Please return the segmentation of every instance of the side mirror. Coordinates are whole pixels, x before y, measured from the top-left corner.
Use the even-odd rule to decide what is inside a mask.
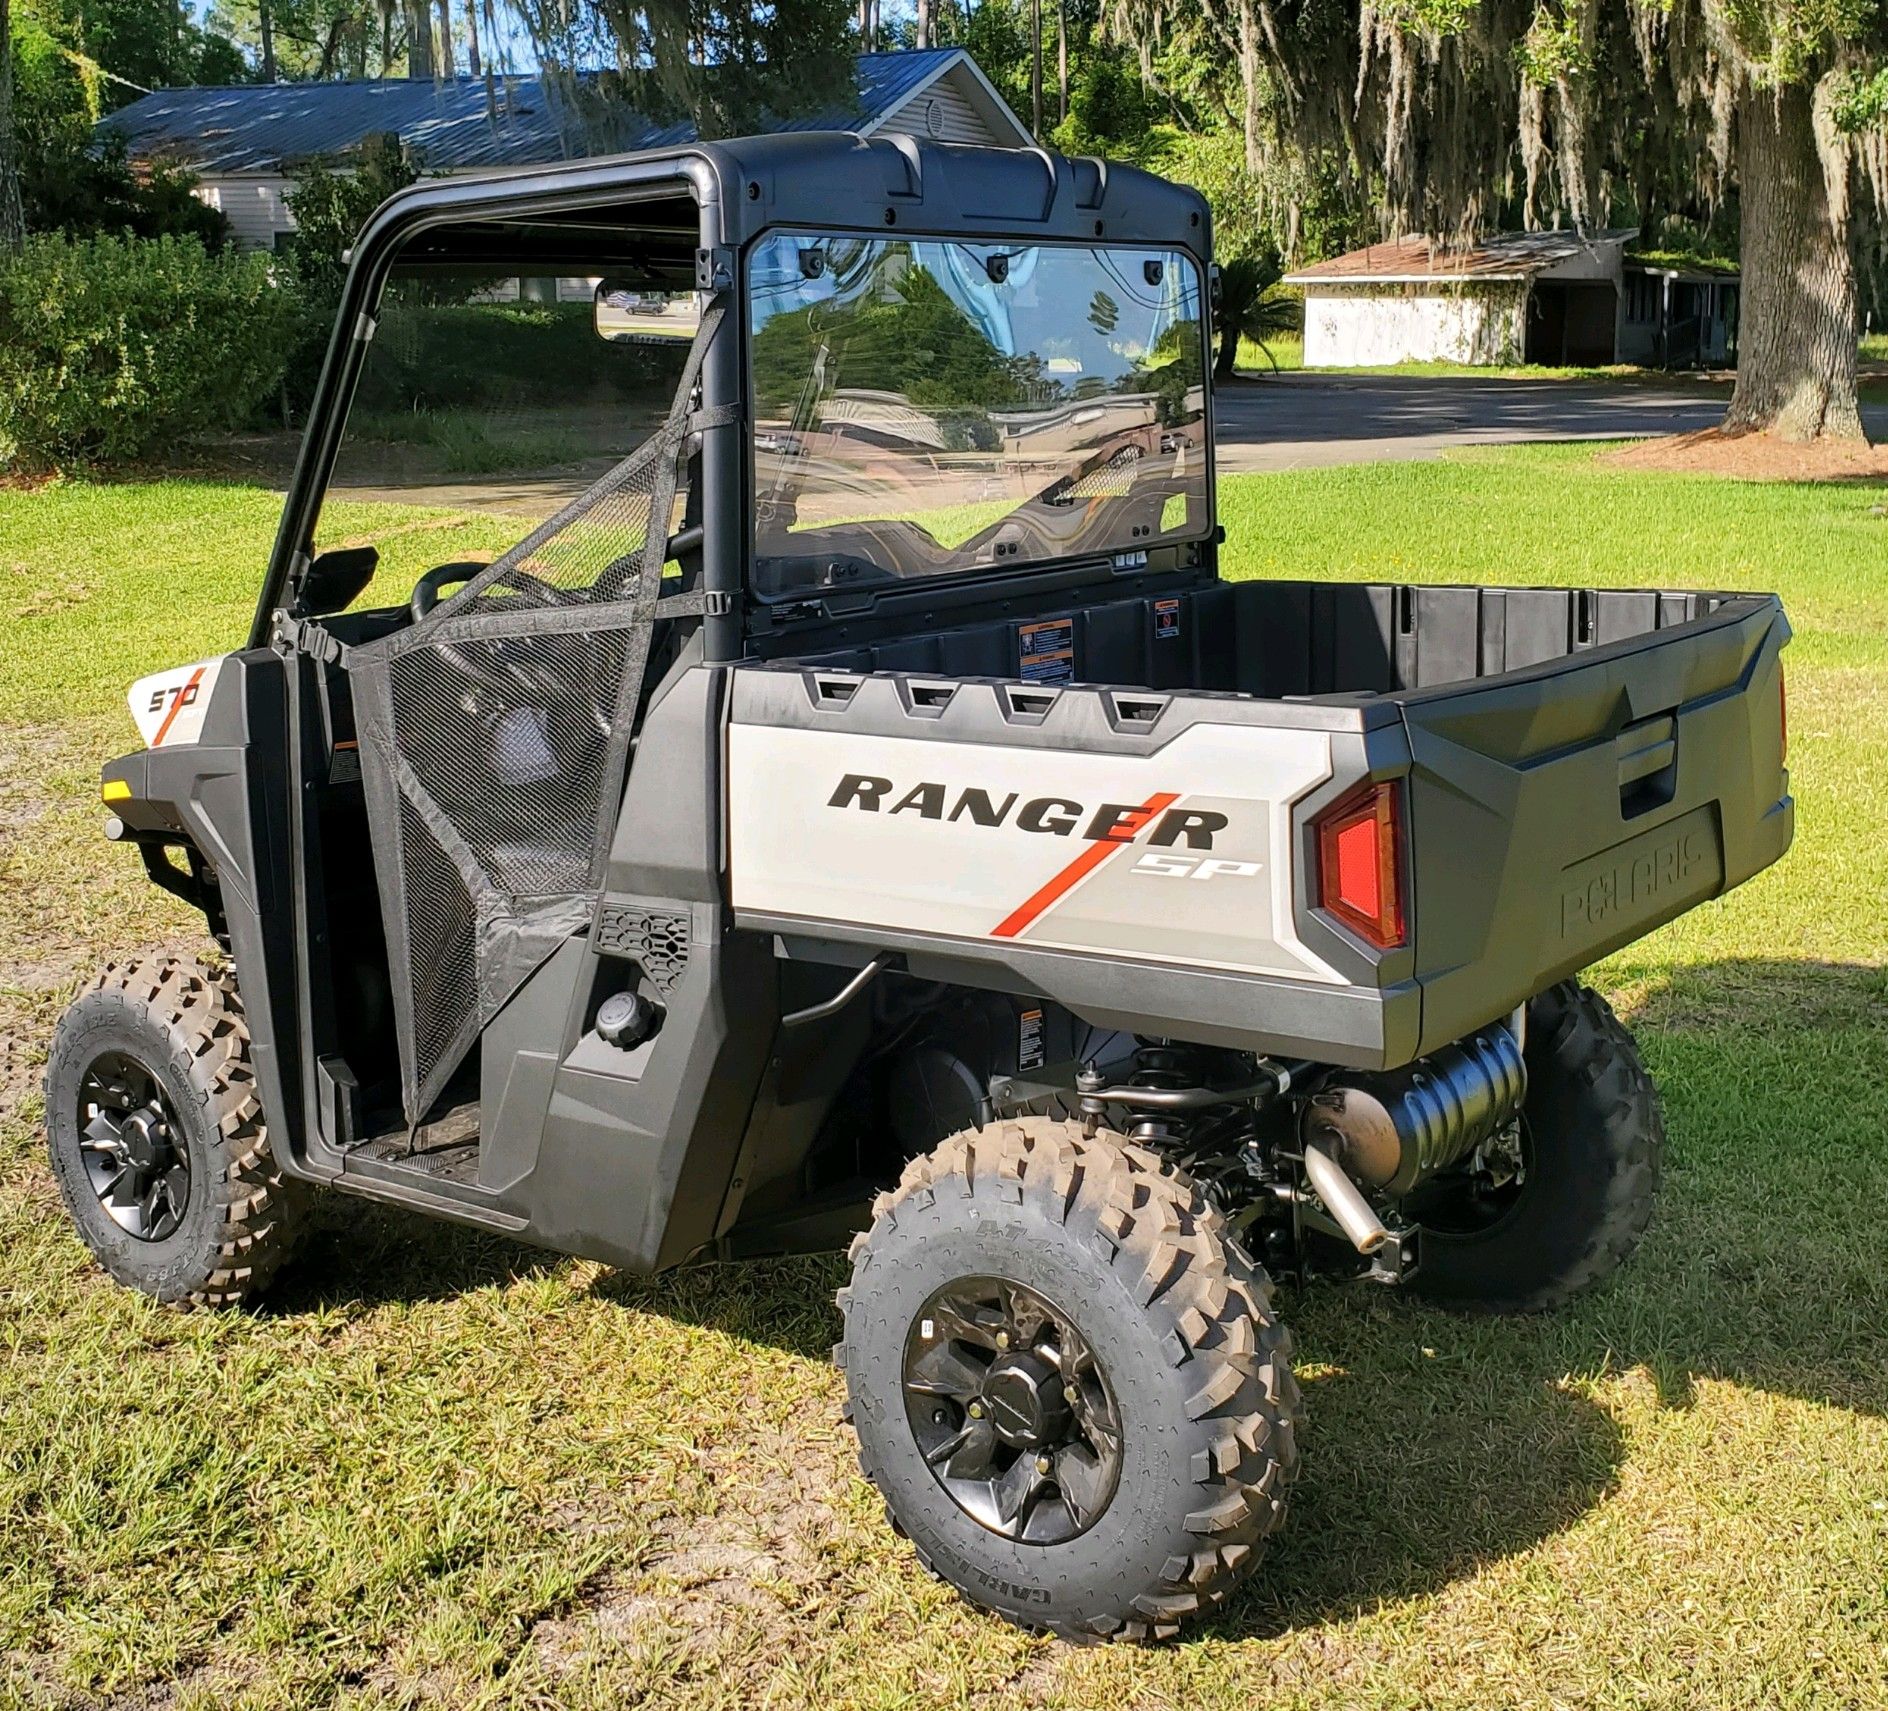
[[[367,545],[326,551],[315,558],[300,580],[298,604],[302,612],[310,616],[328,615],[346,610],[372,581],[378,566],[377,547]]]
[[[695,291],[669,291],[607,276],[598,283],[593,300],[593,325],[598,336],[612,342],[655,344],[692,342],[699,328],[700,310]]]

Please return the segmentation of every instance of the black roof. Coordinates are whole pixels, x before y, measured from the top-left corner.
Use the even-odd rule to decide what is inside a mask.
[[[558,210],[634,196],[641,202],[634,244],[648,246],[650,220],[674,228],[677,239],[740,248],[765,228],[783,226],[937,235],[975,242],[1107,241],[1186,249],[1205,264],[1211,256],[1210,214],[1201,193],[1136,168],[1047,152],[928,143],[906,136],[827,132],[795,132],[645,151],[549,167],[421,180],[389,199],[363,233],[357,249],[365,253],[402,241],[415,224],[429,228],[403,253],[472,260],[490,249],[514,258],[527,228],[539,232],[547,262],[557,251]],[[591,254],[606,223],[592,214],[571,225]],[[660,219],[644,199],[666,183],[675,202]]]

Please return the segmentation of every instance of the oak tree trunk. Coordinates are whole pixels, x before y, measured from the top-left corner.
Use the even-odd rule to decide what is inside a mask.
[[[455,75],[455,54],[452,29],[451,0],[437,0],[438,33],[437,48],[440,76],[449,77]]]
[[[258,14],[260,38],[260,68],[262,81],[270,85],[278,80],[277,62],[274,43],[273,20],[269,0],[259,0]]]
[[[430,79],[433,74],[432,34],[429,0],[404,0],[407,34],[408,78],[413,79]]]
[[[332,73],[338,60],[350,20],[343,14],[330,20],[319,58],[315,76],[317,81],[327,79]]]
[[[477,11],[477,0],[466,0],[465,13],[467,45],[468,74],[475,79],[481,77],[482,69]]]
[[[1260,82],[1260,27],[1255,0],[1239,0],[1239,60],[1242,91],[1242,111],[1241,118],[1246,167],[1249,173],[1258,174],[1262,167],[1262,148],[1261,127],[1263,112]]]
[[[1845,159],[1827,170],[1841,175],[1832,186],[1817,139],[1811,91],[1800,84],[1773,91],[1746,89],[1737,106],[1742,275],[1737,378],[1724,428],[1768,431],[1790,441],[1864,438],[1857,400],[1857,286],[1850,240]]]
[[[13,115],[11,38],[8,0],[0,0],[0,256],[18,255],[24,244],[24,222],[18,174],[18,160]]]

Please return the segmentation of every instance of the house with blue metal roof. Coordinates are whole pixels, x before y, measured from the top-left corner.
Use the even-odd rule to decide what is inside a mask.
[[[397,134],[427,173],[455,174],[533,165],[686,142],[696,134],[690,122],[656,121],[619,103],[591,99],[586,81],[535,76],[339,81],[171,89],[152,93],[106,117],[99,128],[122,135],[133,163],[174,163],[198,176],[198,196],[227,215],[240,243],[267,248],[294,226],[284,198],[300,168],[315,160],[343,165],[352,151],[373,135]],[[1006,147],[1031,146],[1030,133],[967,52],[952,48],[865,54],[857,58],[855,102],[775,122],[773,130],[849,130]]]

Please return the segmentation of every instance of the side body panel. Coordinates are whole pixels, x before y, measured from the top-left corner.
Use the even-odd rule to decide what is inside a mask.
[[[112,806],[132,834],[191,842],[215,879],[250,1032],[258,1092],[287,1169],[301,1170],[306,1137],[301,1104],[299,971],[290,903],[294,879],[287,760],[290,739],[283,660],[267,649],[253,649],[217,660],[190,699],[170,698],[179,711],[160,745],[122,757],[103,767],[103,779],[122,782],[130,796]]]
[[[645,1272],[681,1262],[715,1238],[776,1026],[777,965],[767,938],[728,925],[721,890],[722,729],[725,672],[697,665],[674,672],[645,717],[612,844],[602,900],[586,941],[574,941],[520,991],[486,1034],[482,1062],[485,1139],[479,1179],[499,1188],[535,1241]],[[595,1029],[598,1008],[608,996],[637,991],[657,1007],[661,1023],[651,1038],[629,1047],[610,1044]]]
[[[736,907],[830,923],[906,930],[974,941],[997,937],[1028,946],[1336,983],[1341,977],[1303,945],[1292,923],[1290,805],[1332,776],[1328,734],[1194,724],[1151,753],[1037,752],[996,743],[740,722],[729,739],[730,836]]]
[[[735,670],[728,733],[729,885],[737,922],[778,932],[801,954],[830,957],[833,943],[900,951],[914,974],[1053,999],[1100,1025],[1367,1065],[1396,1059],[1414,1039],[1418,1019],[1405,953],[1376,954],[1306,912],[1294,853],[1305,819],[1367,777],[1396,775],[1408,762],[1395,709],[1269,705],[1233,697],[846,674],[794,667]]]

